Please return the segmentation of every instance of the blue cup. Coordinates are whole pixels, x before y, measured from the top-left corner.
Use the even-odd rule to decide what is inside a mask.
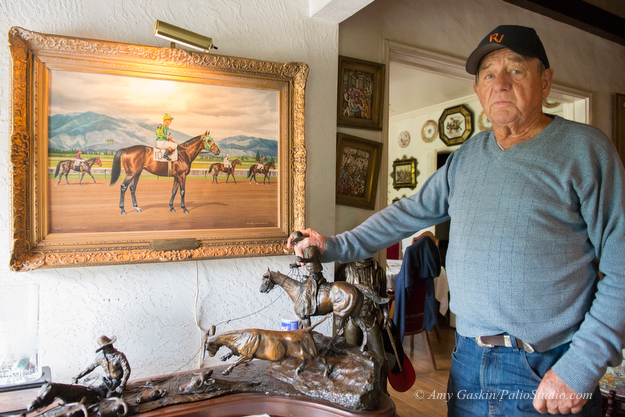
[[[281,319],[281,329],[282,331],[286,331],[297,330],[301,328],[299,318],[295,316],[289,316]]]

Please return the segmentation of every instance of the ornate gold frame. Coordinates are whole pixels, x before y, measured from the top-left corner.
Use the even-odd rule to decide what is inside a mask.
[[[366,129],[382,130],[385,69],[385,65],[377,63],[343,56],[339,56],[338,92],[337,99],[337,126],[362,128]],[[356,76],[362,81],[361,77],[365,77],[370,76],[372,80],[370,85],[359,85],[358,92],[360,96],[361,103],[356,103],[356,107],[362,109],[362,117],[358,117],[349,114],[348,106],[347,102],[352,102],[344,97],[354,88],[348,81],[346,84],[346,78],[349,78],[349,74]],[[371,99],[369,102],[363,98],[370,95]]]
[[[373,210],[375,207],[375,203],[381,160],[383,143],[381,143],[342,133],[337,133],[337,150],[336,173],[336,198],[335,200],[337,204]],[[364,180],[364,184],[359,184],[363,187],[357,193],[342,193],[342,182],[348,183],[355,179],[349,177],[354,175],[349,173],[344,158],[348,147],[368,156],[368,163],[364,172],[358,173],[365,178],[359,178],[359,180]]]
[[[404,188],[409,188],[413,190],[416,188],[417,183],[416,179],[419,173],[417,169],[417,160],[414,158],[408,158],[404,155],[402,159],[396,159],[393,163],[393,169],[391,176],[393,180],[393,188],[397,190]],[[400,174],[399,176],[399,171],[405,171],[407,168],[409,171],[409,178],[403,178]]]
[[[12,58],[11,131],[10,159],[11,169],[11,230],[12,246],[10,264],[12,270],[25,271],[37,268],[98,265],[240,257],[281,254],[287,251],[286,240],[290,232],[304,228],[306,152],[304,137],[304,118],[305,88],[309,67],[301,62],[281,63],[190,52],[182,50],[43,34],[13,26],[9,32],[10,53]],[[186,230],[174,233],[55,233],[48,233],[47,168],[47,128],[48,72],[50,67],[121,74],[140,73],[155,77],[182,79],[188,77],[237,85],[252,80],[278,90],[280,99],[279,187],[278,216],[279,227],[214,230]]]
[[[473,116],[471,110],[465,105],[461,104],[456,106],[445,109],[441,115],[438,122],[439,126],[439,135],[442,141],[448,146],[460,145],[470,137],[473,132]],[[450,137],[446,133],[449,127],[444,124],[448,117],[451,118],[451,116],[457,116],[456,122],[461,119],[464,123],[464,128],[460,133]],[[460,125],[456,127],[460,130]]]

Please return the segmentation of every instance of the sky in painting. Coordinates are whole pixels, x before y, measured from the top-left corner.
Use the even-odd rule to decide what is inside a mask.
[[[57,70],[52,70],[50,74],[50,92],[49,115],[91,111],[113,117],[141,121],[154,121],[155,127],[162,122],[163,115],[167,113],[175,117],[170,128],[194,136],[209,130],[214,139],[243,135],[275,140],[279,139],[278,91],[274,90],[223,86],[198,82],[172,81],[128,76]]]

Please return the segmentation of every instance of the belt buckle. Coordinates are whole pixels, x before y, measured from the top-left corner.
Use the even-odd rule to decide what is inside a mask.
[[[476,342],[478,345],[479,346],[485,348],[493,348],[494,346],[494,345],[486,343],[482,341],[482,337],[481,336],[479,337],[475,337]]]
[[[535,351],[533,347],[529,344],[523,341],[522,343],[523,345],[523,349],[528,353],[534,353]]]

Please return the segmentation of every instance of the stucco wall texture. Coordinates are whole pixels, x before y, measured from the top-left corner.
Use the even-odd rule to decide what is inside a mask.
[[[0,287],[22,283],[40,283],[40,363],[51,368],[54,381],[67,382],[93,360],[99,335],[117,335],[116,347],[125,353],[131,363],[133,379],[198,368],[199,364],[197,357],[205,329],[216,323],[218,331],[256,327],[279,330],[282,315],[293,314],[292,302],[279,288],[267,295],[259,292],[262,275],[268,268],[286,273],[294,256],[280,256],[189,262],[38,270],[17,274],[9,270],[10,236],[9,208],[10,60],[7,39],[8,30],[14,25],[37,32],[166,47],[170,42],[152,36],[152,26],[157,19],[212,37],[220,54],[280,62],[302,61],[309,65],[306,106],[306,140],[314,144],[308,155],[309,170],[329,173],[308,177],[307,197],[319,211],[308,215],[308,221],[326,233],[333,233],[334,194],[326,191],[333,188],[334,159],[323,155],[320,149],[334,149],[335,136],[334,109],[326,103],[334,103],[337,65],[338,25],[308,18],[308,0],[149,1],[43,0],[3,0],[0,20],[0,95],[0,190],[4,197],[0,199]],[[218,357],[206,360],[205,364],[220,363]],[[330,327],[324,323],[321,328],[328,333]],[[249,316],[233,322],[226,321],[243,316]]]

